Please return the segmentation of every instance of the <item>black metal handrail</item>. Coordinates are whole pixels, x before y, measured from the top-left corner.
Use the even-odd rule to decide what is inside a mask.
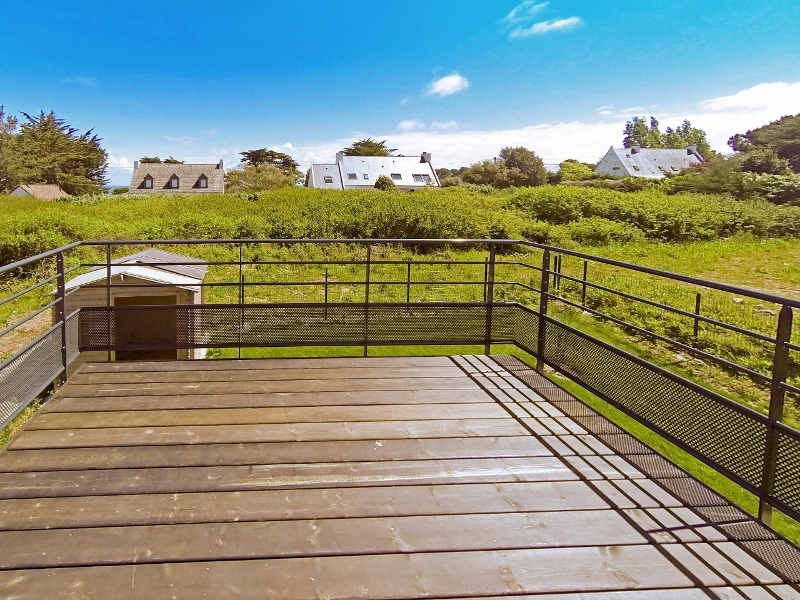
[[[482,344],[487,355],[496,343],[513,343],[535,356],[540,373],[546,364],[589,389],[755,494],[760,500],[760,518],[769,522],[773,505],[800,519],[800,501],[775,482],[782,477],[786,453],[800,452],[800,434],[784,422],[786,395],[799,392],[790,375],[791,353],[800,350],[791,340],[793,309],[800,307],[798,300],[523,240],[413,239],[221,239],[217,240],[123,240],[78,242],[1,267],[0,275],[55,259],[55,273],[0,300],[0,307],[34,293],[42,294],[45,286],[57,282],[56,289],[29,314],[0,331],[0,340],[49,310],[53,313],[52,325],[0,364],[0,422],[32,398],[17,398],[12,411],[3,413],[3,404],[13,392],[6,384],[48,344],[50,361],[55,355],[51,340],[60,347],[60,364],[41,367],[42,376],[65,382],[70,359],[80,350],[105,350],[110,361],[112,352],[130,350],[298,345],[363,345],[365,354],[371,344]],[[197,305],[143,306],[112,306],[113,289],[154,288],[155,283],[114,283],[110,275],[120,263],[111,261],[113,248],[144,246],[226,245],[238,249],[238,260],[209,260],[206,266],[239,271],[234,281],[197,282],[199,289],[236,291],[237,300]],[[691,396],[688,404],[711,412],[723,410],[743,426],[754,427],[751,440],[733,440],[761,456],[744,461],[730,455],[714,435],[704,438],[673,415],[645,414],[627,401],[625,385],[659,403],[658,391],[642,388],[639,382],[595,381],[584,363],[562,346],[568,338],[575,344],[590,344],[626,369],[637,370]],[[568,324],[562,319],[583,312],[654,342],[661,342],[751,378],[769,391],[769,415],[759,413],[719,393]],[[779,307],[774,337],[700,312],[700,292],[694,312],[587,277],[589,262],[682,284],[771,303]],[[650,329],[612,311],[588,305],[587,292],[609,295],[693,322],[693,339],[697,341],[700,323],[771,347],[771,367],[768,373]],[[186,339],[151,344],[116,341],[114,321],[122,314],[145,314],[149,311],[169,311],[187,325]],[[243,248],[304,244],[352,246],[366,251],[366,258],[295,260],[244,260]],[[106,270],[105,283],[93,284],[105,291],[106,305],[83,308],[78,315],[66,315],[66,277],[80,270]],[[373,256],[373,248],[377,246],[453,246],[486,251],[484,259],[396,259]],[[309,280],[298,276],[277,280],[246,280],[243,268],[279,267],[324,269],[324,279]],[[416,269],[459,266],[473,268],[483,266],[481,277],[412,277],[412,266]],[[282,301],[277,298],[282,288],[324,289],[324,302]],[[105,248],[105,261],[78,261],[66,269],[66,254],[80,246]],[[471,299],[431,301],[431,290],[471,290]],[[563,256],[583,260],[583,278],[563,272]],[[349,301],[329,302],[329,288],[357,287]],[[388,266],[407,267],[406,279],[379,275],[380,268]],[[539,281],[535,282],[501,272],[515,267],[532,272]],[[328,267],[357,270],[345,279],[329,280]],[[262,290],[278,290],[272,301],[246,301]],[[387,301],[386,288],[401,289],[406,302]],[[280,321],[304,323],[304,331],[275,329]],[[523,253],[522,259],[504,260],[500,251]],[[563,284],[572,284],[581,297],[572,298]],[[164,263],[141,261],[136,266],[164,267]],[[542,261],[535,265],[528,259],[540,251]],[[27,395],[42,392],[38,384],[28,388]],[[189,262],[174,261],[173,265],[198,265],[196,258]],[[419,302],[412,302],[412,289],[418,291]],[[791,485],[800,486],[799,474]]]

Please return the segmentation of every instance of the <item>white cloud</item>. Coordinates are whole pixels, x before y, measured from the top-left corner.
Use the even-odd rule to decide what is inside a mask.
[[[540,35],[556,31],[573,29],[582,23],[580,17],[575,16],[567,18],[554,20],[550,20],[538,22],[529,27],[519,27],[513,30],[509,35],[511,38],[526,37],[534,35]]]
[[[425,128],[425,123],[416,118],[412,120],[406,120],[402,121],[397,125],[397,129],[401,131],[412,131]]]
[[[453,121],[442,122],[436,121],[431,122],[431,129],[436,130],[451,129],[457,127],[457,122]]]
[[[515,7],[507,16],[502,19],[502,21],[510,23],[515,23],[529,19],[548,6],[549,2],[538,3],[537,0],[526,0]]]
[[[109,153],[108,160],[108,164],[109,168],[119,169],[123,169],[132,171],[133,168],[132,165],[126,157],[118,157]]]
[[[177,137],[167,136],[163,136],[165,140],[169,142],[178,143],[183,146],[190,146],[195,144],[198,140],[198,138],[191,136],[181,136]]]
[[[443,97],[457,93],[469,87],[469,81],[458,73],[454,73],[432,82],[429,87],[427,93],[429,95],[436,94]]]
[[[703,110],[711,112],[727,112],[731,113],[752,112],[757,112],[765,110],[777,110],[785,114],[794,114],[800,111],[800,82],[791,84],[783,82],[774,82],[757,85],[729,96],[724,96],[708,100],[703,103]]]
[[[400,100],[400,104],[406,104],[408,103],[410,99],[408,98],[403,98]]]

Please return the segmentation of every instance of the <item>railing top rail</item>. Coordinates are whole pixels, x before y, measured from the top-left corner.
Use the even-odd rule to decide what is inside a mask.
[[[703,279],[599,256],[525,240],[499,239],[475,239],[457,238],[441,239],[419,238],[410,239],[388,238],[328,238],[324,239],[302,238],[289,238],[285,239],[211,239],[163,240],[92,240],[77,242],[0,267],[0,274],[26,265],[81,245],[92,246],[161,245],[249,244],[365,244],[394,244],[405,245],[409,244],[438,245],[442,244],[459,245],[494,245],[498,246],[519,245],[554,252],[669,279],[778,304],[800,308],[800,299],[794,299],[747,288]]]
[[[19,261],[2,266],[0,266],[0,274],[31,264],[48,257],[54,256],[60,252],[63,252],[83,244],[84,242],[79,241],[51,250],[47,251]]]

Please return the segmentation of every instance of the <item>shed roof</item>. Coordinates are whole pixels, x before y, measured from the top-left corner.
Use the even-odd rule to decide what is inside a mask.
[[[631,175],[642,177],[662,178],[667,174],[677,174],[685,169],[702,162],[698,155],[688,149],[665,149],[643,148],[634,150],[627,148],[611,148],[608,152],[613,152],[626,168]]]
[[[112,260],[111,276],[126,275],[157,283],[179,287],[195,291],[199,290],[198,284],[202,283],[208,267],[207,263],[195,258],[157,249],[149,249],[144,251]],[[107,273],[107,266],[98,266],[66,283],[66,288],[70,289],[105,280]]]
[[[25,185],[20,185],[11,192],[12,195],[28,195],[41,200],[51,200],[67,196],[67,195],[57,184],[23,184]]]
[[[338,164],[311,164],[311,178],[313,183],[313,187],[318,188],[342,189],[342,182]],[[326,176],[331,177],[331,182],[326,184],[325,180]]]

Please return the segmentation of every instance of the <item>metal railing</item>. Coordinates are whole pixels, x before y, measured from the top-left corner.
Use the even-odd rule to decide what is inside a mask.
[[[536,357],[539,373],[549,367],[586,388],[758,497],[762,521],[770,522],[773,507],[800,520],[800,352],[793,312],[800,307],[798,300],[520,240],[208,240],[96,241],[77,243],[0,268],[10,291],[0,302],[0,309],[18,303],[28,312],[20,319],[6,309],[0,338],[6,357],[0,365],[0,422],[4,425],[51,385],[65,381],[69,364],[80,352],[101,351],[109,361],[114,353],[171,349],[236,349],[275,346],[361,346],[366,356],[371,345],[479,344],[488,355],[495,344],[513,344]],[[114,280],[111,268],[123,254],[145,247],[167,248],[206,262],[206,279],[195,286],[205,302],[150,306],[117,306],[113,299],[120,293],[152,292],[156,283]],[[68,280],[93,269],[106,271],[103,282],[90,285],[104,298],[67,315]],[[120,326],[138,319],[170,325],[123,340]],[[164,267],[164,263],[140,261],[138,267]],[[16,334],[27,327],[28,337]]]

